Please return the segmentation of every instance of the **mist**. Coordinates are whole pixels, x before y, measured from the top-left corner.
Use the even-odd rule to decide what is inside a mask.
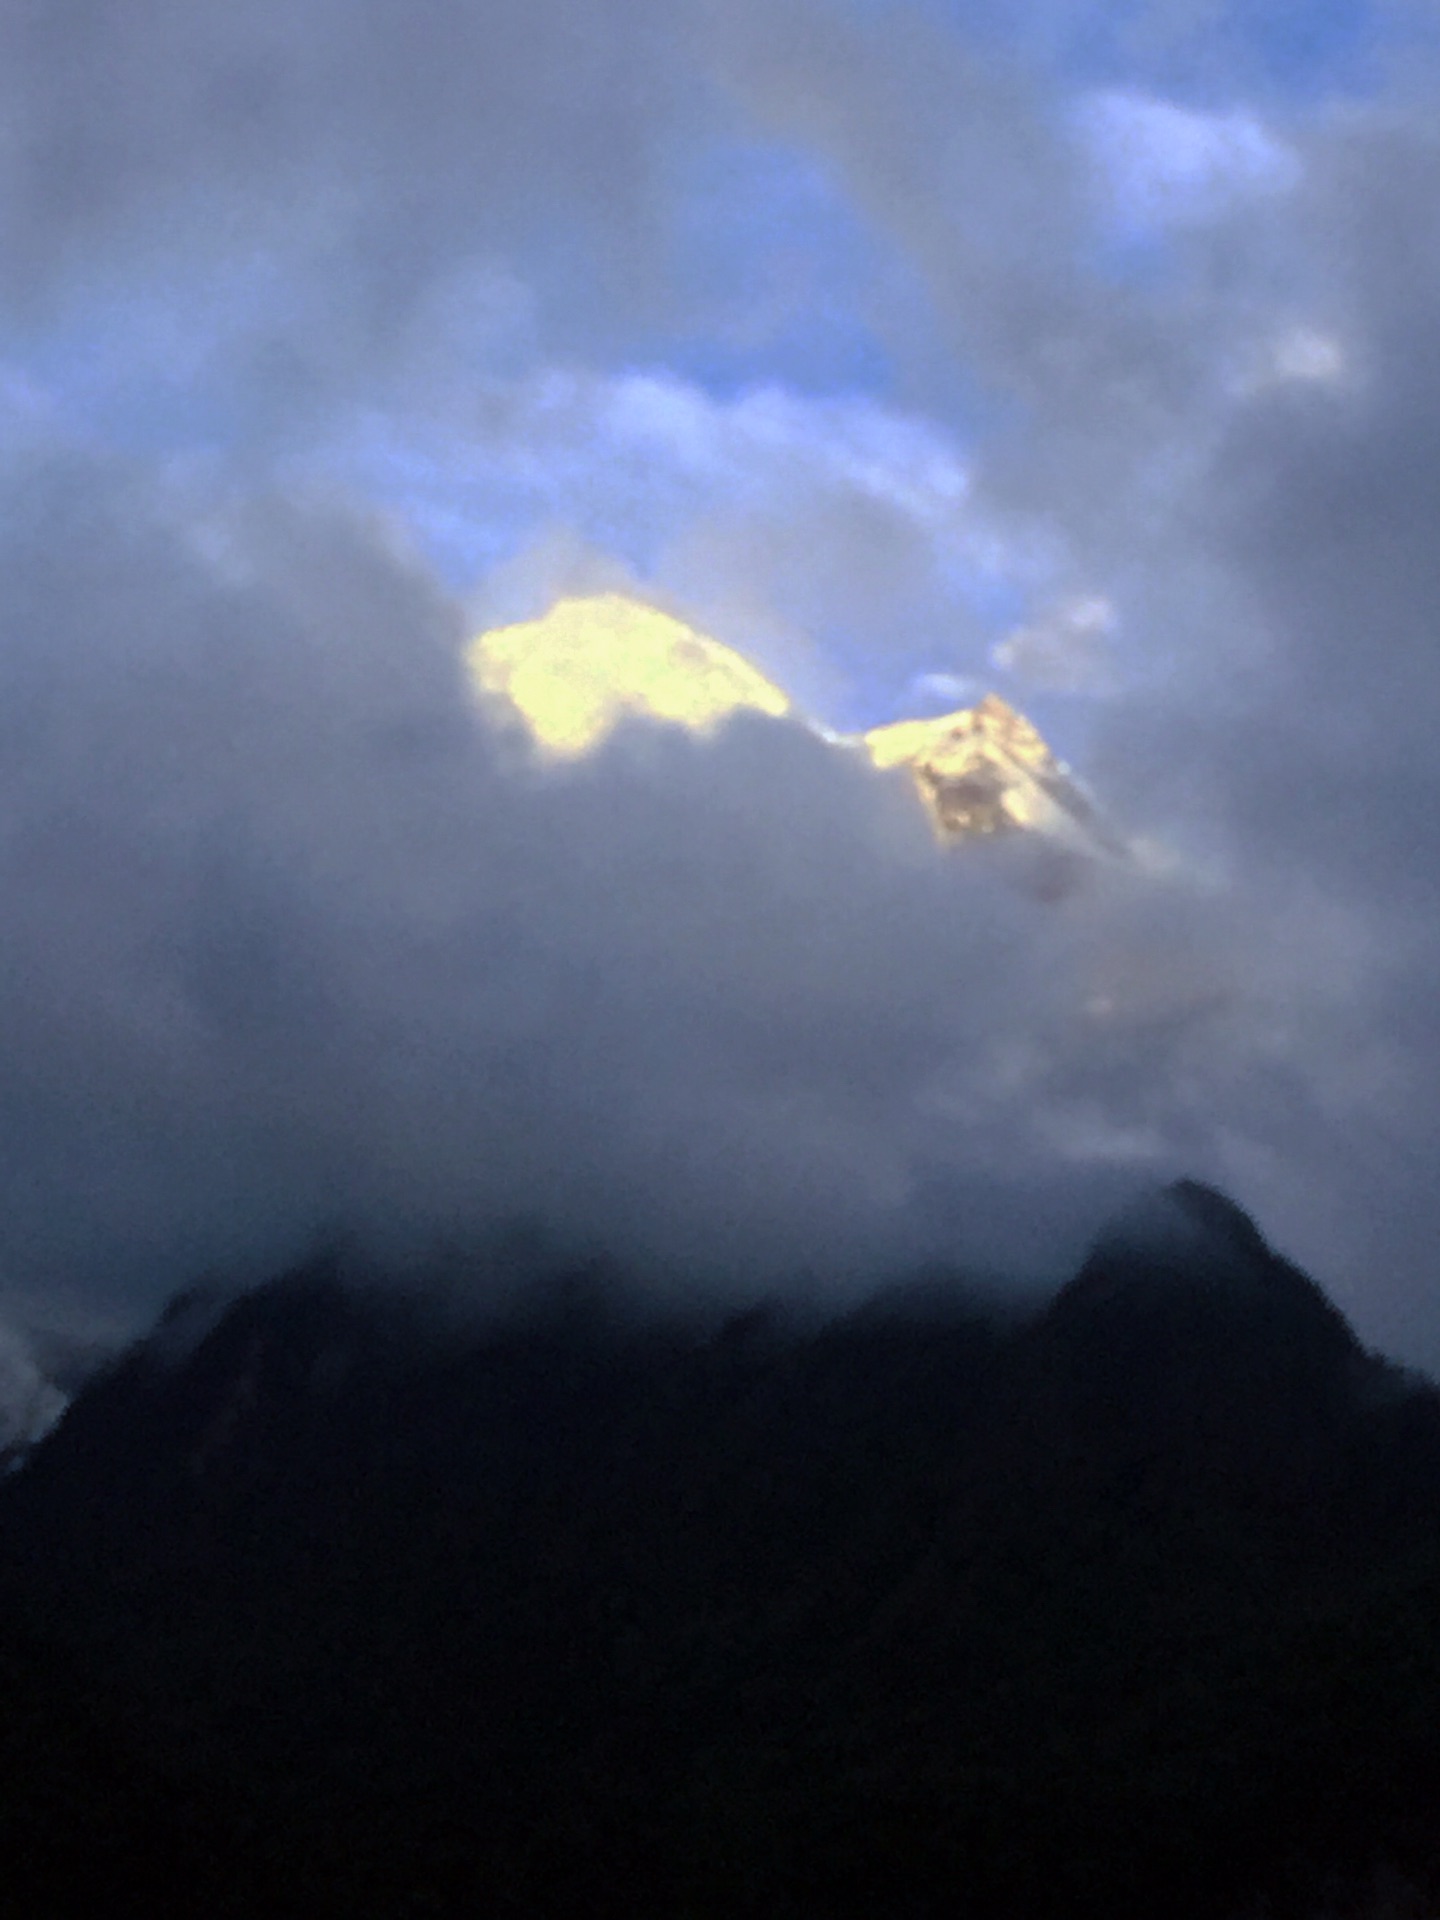
[[[1058,1281],[1120,1200],[1176,1173],[1217,1182],[1330,1289],[1364,1334],[1426,1365],[1440,1361],[1434,1286],[1436,723],[1437,263],[1433,60],[1399,16],[1376,13],[1362,59],[1305,74],[1160,6],[1081,60],[1044,7],[1002,32],[915,5],[878,22],[840,0],[766,7],[371,5],[89,8],[84,28],[6,8],[0,559],[0,851],[8,932],[0,962],[0,1283],[16,1314],[134,1324],[200,1270],[262,1271],[338,1229],[384,1248],[482,1236],[521,1219],[685,1289],[854,1291],[919,1265]],[[819,721],[843,729],[910,711],[918,685],[997,686],[1049,730],[1144,856],[1050,902],[1026,890],[1023,848],[939,849],[913,796],[801,724],[743,715],[704,740],[636,722],[583,762],[548,767],[470,694],[461,653],[469,633],[587,583],[628,584],[748,652]]]

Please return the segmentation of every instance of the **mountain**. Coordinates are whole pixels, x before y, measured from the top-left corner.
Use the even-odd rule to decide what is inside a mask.
[[[565,757],[589,751],[626,716],[641,715],[705,732],[742,707],[801,721],[787,695],[743,656],[668,614],[619,593],[560,599],[544,617],[484,632],[471,641],[467,657],[474,686],[491,708],[519,717],[542,752]],[[840,751],[859,750],[881,771],[904,766],[942,839],[953,842],[1025,832],[1067,857],[1126,857],[1126,847],[1076,777],[1053,753],[1031,723],[993,692],[977,704],[936,718],[901,721],[847,738],[815,726]]]
[[[472,641],[467,655],[473,681],[482,697],[517,712],[542,750],[563,756],[581,753],[596,745],[624,716],[637,714],[704,731],[741,707],[778,717],[790,711],[790,700],[743,656],[662,611],[616,593],[559,599],[544,617],[484,632]]]
[[[32,1673],[76,1673],[144,1810],[183,1790],[205,1844],[165,1880],[173,1911],[208,1911],[219,1883],[236,1911],[586,1913],[648,1915],[1193,1915],[1340,1912],[1379,1869],[1404,1879],[1417,1914],[1438,1911],[1440,1864],[1440,1392],[1366,1352],[1330,1301],[1218,1193],[1180,1182],[1115,1221],[1061,1294],[1026,1318],[999,1319],[955,1278],[874,1300],[825,1325],[758,1308],[726,1319],[661,1311],[599,1268],[559,1271],[483,1315],[326,1258],[239,1297],[193,1295],[79,1393],[63,1420],[0,1489],[0,1615],[35,1650]],[[103,1763],[90,1760],[70,1792],[105,1797]]]
[[[1069,1422],[1079,1447],[1098,1448],[1109,1463],[1142,1461],[1147,1475],[1169,1474],[1193,1507],[1202,1496],[1224,1503],[1231,1524],[1247,1520],[1261,1553],[1304,1542],[1319,1552],[1341,1539],[1352,1545],[1371,1516],[1394,1520],[1412,1494],[1415,1525],[1427,1527],[1440,1477],[1440,1396],[1363,1347],[1341,1314],[1312,1280],[1268,1246],[1251,1220],[1223,1195],[1195,1181],[1179,1181],[1126,1210],[1098,1239],[1077,1276],[1059,1294],[1031,1332],[1023,1390],[1031,1418]],[[1406,1472],[1392,1475],[1385,1456],[1397,1446],[1409,1454]]]
[[[1091,798],[1030,722],[996,694],[989,693],[975,706],[930,719],[900,721],[865,733],[862,744],[877,767],[907,766],[942,835],[954,839],[1008,835],[1020,830],[1043,835],[1061,847],[1086,854],[1124,855],[1124,844],[1104,820]]]
[[[51,1351],[38,1354],[36,1341],[17,1326],[0,1323],[0,1470],[12,1466],[56,1424],[69,1399],[60,1379],[83,1377],[83,1366],[77,1371],[71,1357],[54,1337],[47,1344]]]

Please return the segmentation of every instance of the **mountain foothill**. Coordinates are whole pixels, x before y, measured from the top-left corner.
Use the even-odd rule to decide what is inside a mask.
[[[608,1268],[495,1247],[398,1280],[332,1249],[258,1288],[187,1293],[147,1336],[100,1368],[0,1485],[5,1873],[15,1912],[97,1911],[130,1901],[154,1913],[610,1914],[635,1916],[1192,1915],[1198,1920],[1436,1913],[1440,1903],[1440,1390],[1364,1348],[1334,1305],[1221,1194],[1180,1181],[1118,1217],[1060,1293],[1020,1309],[940,1272],[826,1317],[791,1307],[685,1308]]]

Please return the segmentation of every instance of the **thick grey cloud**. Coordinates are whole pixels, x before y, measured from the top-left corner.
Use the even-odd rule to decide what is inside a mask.
[[[0,558],[8,588],[0,671],[4,886],[11,930],[1,982],[4,1172],[0,1258],[10,1278],[136,1301],[202,1261],[272,1258],[332,1223],[401,1244],[537,1216],[564,1239],[604,1243],[681,1283],[748,1287],[807,1274],[832,1289],[925,1257],[1013,1271],[1058,1272],[1115,1196],[1156,1173],[1244,1171],[1247,1152],[1285,1156],[1352,1023],[1347,991],[1320,939],[1329,974],[1300,974],[1268,951],[1300,911],[1118,868],[1057,903],[1026,889],[1023,848],[943,854],[903,781],[886,781],[796,724],[742,719],[712,742],[640,726],[592,759],[557,771],[534,765],[522,741],[486,727],[461,683],[457,611],[375,524],[311,502],[183,495],[87,455],[36,453],[9,474]]]
[[[1309,177],[1293,210],[1292,249],[1306,261],[1310,309],[1338,343],[1334,379],[1278,381],[1231,418],[1197,487],[1190,548],[1220,583],[1246,647],[1218,646],[1218,674],[1191,663],[1174,700],[1117,717],[1126,752],[1146,726],[1162,741],[1168,768],[1151,759],[1143,786],[1151,795],[1176,782],[1248,885],[1277,900],[1305,889],[1347,945],[1355,1032],[1332,1072],[1338,1090],[1350,1083],[1348,1154],[1306,1196],[1311,1207],[1349,1213],[1347,1254],[1409,1335],[1434,1347],[1436,1302],[1426,1170],[1436,1145],[1434,982],[1440,962],[1436,885],[1440,806],[1433,747],[1440,721],[1440,563],[1435,542],[1440,406],[1434,349],[1440,318],[1440,231],[1434,216],[1437,150],[1427,122],[1407,111],[1339,114],[1309,155]],[[1297,971],[1320,965],[1303,920],[1291,934]]]
[[[173,0],[90,0],[80,8],[6,0],[0,25],[7,56],[0,82],[0,244],[7,264],[2,301],[11,318],[29,326],[60,318],[98,338],[120,380],[126,360],[179,363],[235,405],[230,424],[267,438],[299,432],[317,410],[406,374],[432,386],[443,348],[508,365],[531,357],[538,331],[552,347],[610,345],[665,301],[665,223],[673,151],[711,112],[703,75],[681,50],[685,12],[639,0],[582,8],[567,0],[267,1],[240,10]]]
[[[949,39],[933,20],[870,22],[818,7],[745,44],[731,71],[772,122],[823,150],[870,213],[919,262],[951,341],[1001,410],[975,455],[976,500],[993,524],[1047,525],[1074,579],[1113,592],[1127,630],[1131,687],[1102,712],[1092,771],[1119,806],[1215,874],[1235,993],[1271,1017],[1230,1031],[1202,1021],[1208,1073],[1194,1084],[1197,1155],[1223,1138],[1235,1183],[1389,1337],[1436,1352],[1430,1209],[1420,1189],[1437,1116],[1434,1101],[1435,644],[1434,147],[1423,66],[1388,100],[1274,108],[1275,178],[1168,241],[1161,264],[1139,257],[1101,270],[1087,168],[1053,87]],[[1222,60],[1189,80],[1235,123],[1221,84],[1244,85],[1254,70]],[[1176,8],[1149,13],[1156,46],[1194,31]]]
[[[4,1264],[11,1278],[135,1285],[138,1258],[173,1280],[178,1257],[256,1256],[328,1222],[422,1237],[537,1214],[559,1232],[735,1285],[811,1266],[843,1278],[876,1263],[947,1250],[923,1189],[956,1163],[1025,1186],[1036,1170],[1006,1005],[1062,1003],[1069,986],[1044,980],[1033,901],[982,866],[964,877],[940,857],[910,796],[794,724],[740,723],[713,744],[646,728],[565,773],[533,768],[518,741],[488,733],[461,683],[456,613],[372,526],[294,503],[180,503],[124,470],[42,453],[11,472],[4,518],[3,853],[10,928],[3,974]],[[1001,1220],[968,1243],[1015,1254],[1030,1231]]]
[[[1280,175],[1194,207],[1173,233],[1118,239],[1079,84],[1036,56],[1047,35],[969,42],[935,12],[797,1],[777,7],[262,5],[243,10],[0,8],[6,289],[13,355],[45,339],[39,384],[11,381],[0,531],[0,1273],[14,1298],[71,1296],[125,1315],[206,1261],[264,1262],[332,1223],[419,1239],[530,1215],[671,1270],[750,1284],[806,1268],[840,1283],[938,1252],[979,1264],[1054,1268],[1127,1184],[1184,1170],[1225,1184],[1380,1337],[1440,1359],[1428,1153],[1435,1128],[1436,608],[1435,151],[1420,74],[1389,102],[1269,105]],[[637,729],[585,764],[546,773],[475,714],[460,675],[464,612],[381,517],[341,497],[345,435],[381,421],[386,446],[430,445],[438,418],[488,472],[458,512],[505,519],[507,488],[580,525],[474,597],[541,596],[589,544],[644,545],[657,589],[779,661],[800,632],[838,627],[908,673],[983,664],[966,573],[1011,574],[1036,615],[1104,593],[1117,608],[1104,691],[1089,719],[1092,780],[1175,860],[1041,903],[1002,849],[942,860],[908,797],[795,726],[743,721],[711,743]],[[790,149],[888,266],[856,299],[890,361],[888,396],[700,398],[693,380],[633,370],[770,295],[679,271],[688,165],[717,136]],[[153,427],[124,396],[167,360],[205,461],[140,452]],[[1186,6],[1149,9],[1128,42],[1161,91],[1204,21]],[[1203,88],[1231,137],[1254,69],[1226,53],[1225,29]],[[954,607],[954,653],[914,650]]]

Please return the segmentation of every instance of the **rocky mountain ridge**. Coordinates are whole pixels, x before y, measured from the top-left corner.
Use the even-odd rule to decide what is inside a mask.
[[[992,691],[974,705],[931,719],[901,721],[871,730],[863,736],[863,745],[877,768],[907,767],[942,837],[956,841],[1025,832],[1042,835],[1065,849],[1091,855],[1124,856],[1124,843],[1068,767],[1057,758],[1032,723]]]
[[[621,593],[562,598],[542,617],[476,635],[466,654],[473,684],[489,710],[521,720],[541,754],[564,758],[590,751],[623,719],[641,716],[706,732],[742,708],[811,726],[838,747],[862,753],[879,771],[905,768],[942,841],[958,843],[1019,833],[1032,835],[1070,856],[1124,858],[1126,844],[1074,773],[1056,757],[1033,724],[993,691],[972,706],[932,718],[903,720],[851,736],[834,734],[802,716],[787,695],[741,654],[664,612]]]
[[[1246,1900],[1308,1917],[1325,1884],[1359,1885],[1382,1861],[1440,1895],[1440,1393],[1367,1354],[1335,1308],[1219,1194],[1184,1183],[1117,1223],[1054,1302],[1021,1320],[999,1320],[956,1279],[814,1324],[765,1310],[698,1319],[641,1302],[601,1269],[572,1269],[468,1321],[330,1258],[235,1299],[193,1299],[93,1382],[0,1494],[0,1613],[78,1673],[142,1759],[139,1778],[199,1784],[236,1911],[274,1911],[271,1872],[305,1878],[307,1911],[596,1913],[913,1914],[1171,1914],[1231,1920]],[[263,1862],[235,1842],[235,1820],[269,1836]]]

